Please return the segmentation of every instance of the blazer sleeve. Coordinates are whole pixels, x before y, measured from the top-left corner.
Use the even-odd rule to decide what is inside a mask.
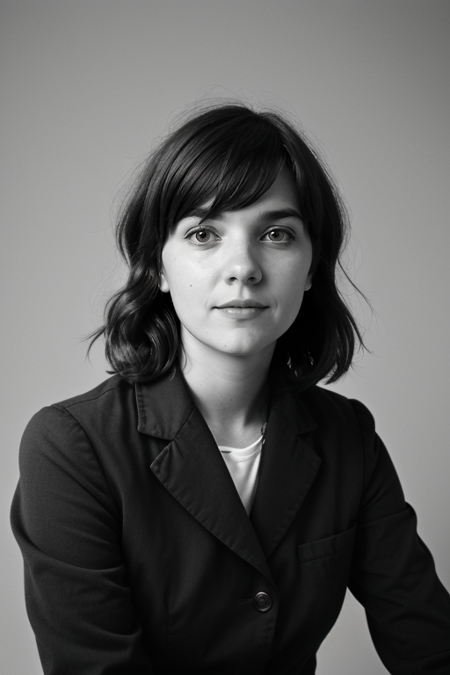
[[[365,482],[360,507],[356,537],[354,562],[349,587],[352,593],[365,608],[370,631],[376,650],[391,675],[448,675],[450,671],[450,597],[438,578],[430,552],[417,533],[417,522],[414,510],[405,502],[401,486],[394,467],[385,447],[375,432],[374,421],[368,410],[357,401],[351,401],[358,417],[363,440],[365,456]]]
[[[13,501],[11,514],[12,528],[24,556],[26,607],[35,634],[44,673],[50,675],[148,675],[152,672],[149,657],[142,643],[140,626],[133,615],[130,589],[127,584],[124,562],[121,552],[121,513],[109,490],[107,482],[87,437],[79,424],[65,408],[53,406],[41,410],[29,423],[24,433],[20,449],[20,479]]]

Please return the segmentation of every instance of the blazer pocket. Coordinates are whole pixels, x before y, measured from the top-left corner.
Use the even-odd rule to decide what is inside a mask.
[[[300,563],[305,563],[338,554],[353,545],[356,529],[356,523],[350,529],[332,536],[298,545],[298,555]]]

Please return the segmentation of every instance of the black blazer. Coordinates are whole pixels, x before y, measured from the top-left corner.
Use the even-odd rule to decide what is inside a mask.
[[[180,372],[153,383],[132,385],[116,375],[86,394],[41,410],[30,422],[24,434],[20,454],[21,476],[12,507],[12,527],[24,555],[27,609],[36,637],[44,671],[48,675],[148,675],[152,673],[198,673],[214,675],[283,674],[311,675],[315,670],[315,653],[339,614],[347,587],[365,607],[374,644],[388,671],[395,675],[450,674],[450,597],[437,578],[430,552],[416,534],[415,512],[407,505],[387,451],[375,433],[372,416],[363,405],[316,386],[301,394],[280,373],[272,372],[273,395],[256,496],[249,518],[207,425],[192,401]]]

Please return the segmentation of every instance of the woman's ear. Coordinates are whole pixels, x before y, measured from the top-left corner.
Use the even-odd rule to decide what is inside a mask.
[[[304,290],[305,292],[311,289],[312,285],[312,274],[309,274],[307,277]]]
[[[162,292],[167,293],[170,291],[169,285],[165,276],[163,272],[160,273],[159,287]]]

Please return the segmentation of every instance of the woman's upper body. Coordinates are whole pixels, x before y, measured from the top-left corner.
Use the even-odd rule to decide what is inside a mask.
[[[193,402],[181,371],[152,382],[132,384],[116,375],[92,391],[41,411],[29,423],[21,447],[21,479],[12,510],[13,528],[25,557],[27,607],[46,675],[97,675],[201,672],[213,674],[266,673],[313,673],[316,651],[339,615],[347,586],[365,607],[374,643],[387,669],[395,675],[422,673],[444,675],[450,670],[450,598],[437,578],[430,552],[417,536],[414,510],[406,504],[390,458],[375,432],[372,416],[363,405],[317,387],[298,393],[296,385],[276,370],[271,373],[272,398],[256,496],[248,517],[208,426]]]
[[[365,407],[315,386],[325,377],[334,382],[350,367],[359,330],[336,285],[336,270],[345,236],[345,213],[328,175],[300,135],[279,114],[254,112],[242,106],[219,106],[194,117],[165,140],[146,165],[119,224],[118,243],[130,267],[127,283],[108,303],[105,326],[95,334],[106,338],[106,353],[116,376],[90,393],[40,411],[28,426],[21,449],[21,477],[13,507],[13,526],[25,557],[28,607],[46,673],[50,675],[169,672],[240,673],[314,673],[316,650],[338,616],[347,584],[367,609],[370,628],[381,657],[394,675],[415,671],[443,675],[450,667],[450,598],[437,579],[431,555],[416,535],[414,511],[406,505],[393,467]],[[218,446],[245,447],[257,442],[263,430],[263,444],[255,495],[249,518]]]

